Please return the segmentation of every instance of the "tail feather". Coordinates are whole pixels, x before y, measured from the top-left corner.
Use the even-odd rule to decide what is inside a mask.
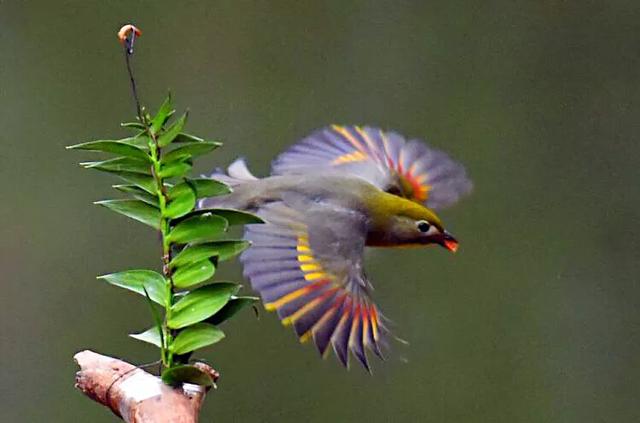
[[[256,181],[259,179],[250,172],[245,162],[244,158],[238,158],[227,167],[226,172],[222,169],[218,168],[210,175],[203,175],[203,177],[211,178],[224,183],[232,188],[232,193],[227,195],[204,198],[199,201],[198,208],[230,208],[244,210],[251,210],[252,191],[242,190],[240,186],[247,183]]]
[[[229,176],[238,180],[247,181],[257,180],[258,178],[252,174],[248,168],[244,158],[238,158],[227,167],[227,173]]]
[[[227,184],[232,187],[245,183],[245,182],[257,180],[258,178],[252,174],[248,168],[244,158],[238,158],[228,166],[226,172],[221,169],[216,169],[210,177]]]

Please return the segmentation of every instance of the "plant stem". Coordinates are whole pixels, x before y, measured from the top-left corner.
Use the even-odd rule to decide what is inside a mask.
[[[161,167],[161,149],[158,145],[156,136],[145,122],[146,131],[151,140],[149,144],[152,163],[152,175],[155,181],[158,200],[161,217],[160,224],[160,229],[162,248],[162,272],[167,282],[166,287],[166,296],[165,311],[162,331],[163,331],[164,344],[162,350],[162,363],[165,368],[173,366],[173,354],[170,348],[175,333],[168,326],[168,322],[171,317],[171,308],[173,304],[174,288],[171,272],[169,265],[171,258],[171,247],[169,239],[170,225],[170,219],[166,218],[166,207],[168,200],[166,190],[163,179],[160,175]]]

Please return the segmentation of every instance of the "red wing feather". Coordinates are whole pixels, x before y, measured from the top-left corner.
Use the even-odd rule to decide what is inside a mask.
[[[296,144],[276,158],[272,165],[272,174],[305,173],[330,169],[360,176],[384,190],[405,197],[433,208],[442,208],[451,205],[471,190],[472,186],[462,165],[454,161],[444,153],[426,146],[423,142],[416,140],[408,141],[399,134],[371,127],[345,126],[334,125],[316,131]]]

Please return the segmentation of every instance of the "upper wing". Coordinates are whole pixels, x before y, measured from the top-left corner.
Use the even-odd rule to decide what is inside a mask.
[[[259,214],[267,223],[263,225],[251,225],[246,228],[246,238],[254,244],[241,257],[245,275],[260,294],[267,310],[276,310],[284,325],[292,325],[302,342],[312,338],[321,354],[325,354],[330,343],[343,365],[348,366],[348,349],[352,352],[365,368],[369,369],[365,348],[381,357],[380,348],[386,330],[380,321],[380,314],[370,295],[371,288],[365,277],[362,267],[362,258],[364,246],[364,217],[357,212],[314,203],[306,205],[304,211],[300,210],[302,199],[290,197],[284,201],[269,204],[260,209]]]
[[[419,140],[408,140],[394,132],[385,132],[378,128],[334,125],[316,131],[277,157],[272,164],[272,174],[305,173],[311,171],[333,170],[347,172],[361,177],[385,191],[405,197],[434,209],[444,208],[453,204],[461,197],[471,191],[472,185],[462,165],[454,161],[442,152],[428,147]]]

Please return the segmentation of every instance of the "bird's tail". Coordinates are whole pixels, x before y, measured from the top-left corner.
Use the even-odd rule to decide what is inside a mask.
[[[238,158],[227,167],[226,172],[220,168],[216,169],[210,177],[213,179],[220,181],[232,187],[240,185],[247,182],[257,180],[258,178],[252,174],[248,168],[244,158]]]
[[[230,187],[232,192],[226,195],[204,198],[199,203],[199,208],[228,208],[252,211],[254,208],[254,199],[260,192],[260,179],[253,175],[249,170],[243,158],[238,158],[227,167],[226,171],[221,169],[217,169],[208,177],[226,184]]]

